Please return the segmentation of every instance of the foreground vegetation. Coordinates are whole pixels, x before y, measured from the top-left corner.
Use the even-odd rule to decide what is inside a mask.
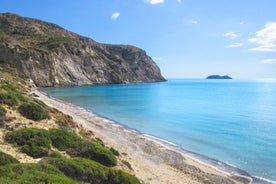
[[[94,161],[82,158],[71,158],[73,159],[60,158],[46,157],[36,164],[35,163],[29,164],[20,163],[14,158],[7,154],[0,152],[0,183],[73,183],[82,183],[105,184],[137,184],[139,183],[138,179],[122,171],[110,168],[102,165]]]
[[[25,81],[6,74],[4,80],[0,79],[0,131],[5,132],[1,144],[13,146],[19,152],[24,153],[33,158],[40,160],[38,163],[21,163],[9,154],[0,151],[0,183],[80,183],[113,184],[120,184],[118,183],[133,184],[140,183],[137,178],[123,171],[114,169],[113,166],[117,166],[117,160],[116,156],[120,155],[118,151],[113,148],[107,148],[101,140],[94,137],[92,133],[87,132],[76,124],[71,117],[62,113],[56,109],[50,108],[42,102],[30,96]],[[10,116],[12,112],[19,114],[24,119],[16,126],[12,126],[13,120],[17,119]],[[45,127],[42,125],[49,121],[54,122],[54,127],[46,129],[37,127]],[[3,74],[0,66],[0,77]]]

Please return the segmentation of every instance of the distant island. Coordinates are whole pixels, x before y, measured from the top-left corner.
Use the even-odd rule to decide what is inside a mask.
[[[206,78],[207,79],[233,79],[227,75],[222,76],[218,75],[211,75]]]

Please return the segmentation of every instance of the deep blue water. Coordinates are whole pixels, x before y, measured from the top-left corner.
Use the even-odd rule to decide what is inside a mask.
[[[192,80],[185,79],[181,80],[172,80],[162,83],[134,84],[99,86],[92,86],[61,88],[47,88],[41,90],[52,96],[82,107],[114,120],[130,128],[136,129],[143,133],[155,136],[172,142],[179,145],[188,150],[193,151],[238,167],[254,175],[276,181],[276,80]]]

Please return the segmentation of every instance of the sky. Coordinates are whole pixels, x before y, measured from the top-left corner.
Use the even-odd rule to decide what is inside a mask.
[[[35,18],[54,23],[78,34],[89,37],[98,42],[115,44],[134,45],[144,50],[159,66],[163,75],[167,78],[204,78],[209,75],[215,74],[228,75],[232,77],[245,79],[254,78],[276,78],[276,0],[96,0],[80,0],[76,1],[68,0],[49,0],[45,1],[33,0],[0,0],[0,13],[10,12],[26,17]]]

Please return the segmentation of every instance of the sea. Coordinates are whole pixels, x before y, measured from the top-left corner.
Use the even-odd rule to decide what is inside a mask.
[[[122,125],[148,135],[171,143],[180,147],[184,150],[201,155],[240,169],[258,178],[264,178],[271,181],[276,181],[276,79],[240,80],[171,79],[166,82],[154,83],[125,84],[115,85],[48,88],[39,89],[50,96],[73,104],[95,113],[113,120]]]

